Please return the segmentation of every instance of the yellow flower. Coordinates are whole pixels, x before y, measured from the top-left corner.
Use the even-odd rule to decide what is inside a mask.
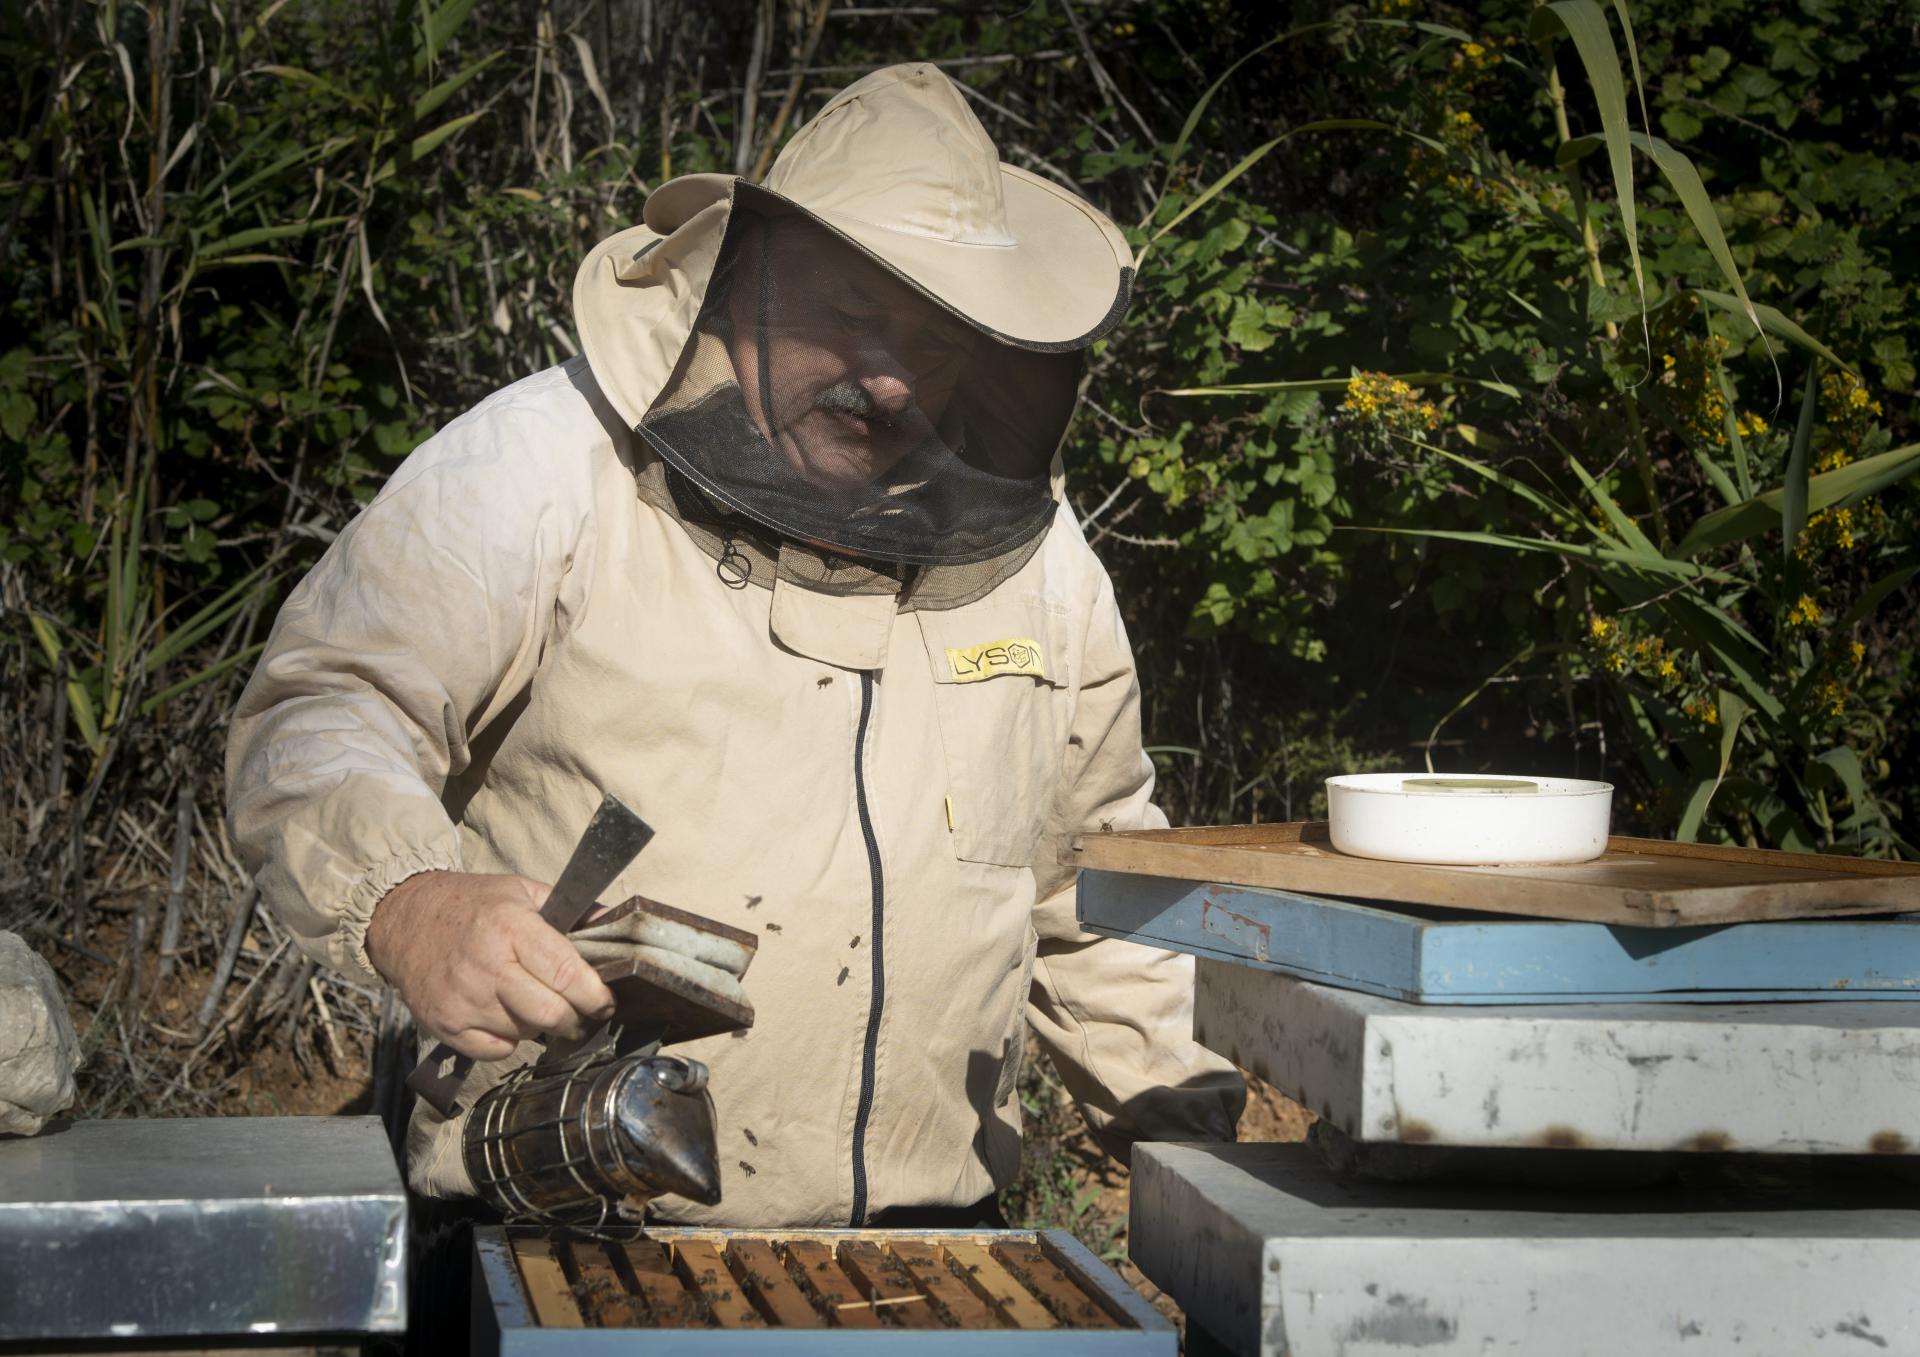
[[[1610,671],[1617,673],[1624,672],[1627,663],[1626,656],[1617,650],[1608,653],[1604,660],[1605,667]]]
[[[1408,383],[1384,373],[1362,371],[1350,378],[1341,409],[1361,424],[1376,424],[1389,434],[1409,435],[1440,427],[1441,411],[1437,403],[1421,401],[1418,392]]]
[[[1726,402],[1719,388],[1717,367],[1727,350],[1727,341],[1716,335],[1698,337],[1679,329],[1691,314],[1690,308],[1676,316],[1663,317],[1656,334],[1661,354],[1662,371],[1659,379],[1686,435],[1695,442],[1723,447],[1727,441],[1725,426]],[[1765,432],[1766,424],[1756,416],[1743,416],[1737,425],[1743,434]]]
[[[1849,644],[1849,652],[1852,663],[1856,666],[1863,664],[1865,656],[1865,648],[1863,643],[1856,641]]]
[[[1486,50],[1482,45],[1476,42],[1468,42],[1462,46],[1462,51],[1468,58],[1477,61],[1485,56]]]
[[[1816,513],[1808,521],[1795,547],[1795,554],[1798,559],[1805,560],[1816,554],[1831,550],[1851,550],[1858,544],[1853,508],[1842,507]]]
[[[1869,390],[1855,374],[1845,372],[1827,373],[1820,382],[1821,401],[1827,426],[1847,449],[1857,449],[1873,420],[1882,413],[1881,403],[1872,398]]]
[[[1768,423],[1760,414],[1748,413],[1740,416],[1736,422],[1738,430],[1743,437],[1752,437],[1766,432],[1769,427]]]
[[[1824,620],[1824,614],[1818,604],[1811,596],[1803,594],[1789,609],[1787,619],[1789,626],[1803,626],[1810,627],[1818,625]]]
[[[1826,680],[1817,686],[1813,696],[1816,705],[1824,707],[1830,716],[1839,716],[1844,713],[1845,701],[1850,694],[1847,688],[1833,680]]]
[[[1710,726],[1719,724],[1719,715],[1716,703],[1697,701],[1689,698],[1683,705],[1683,713],[1690,718]]]
[[[1662,657],[1657,670],[1658,677],[1667,680],[1673,680],[1679,675],[1673,660],[1669,657]]]
[[[1598,640],[1604,640],[1614,632],[1616,624],[1609,619],[1596,615],[1591,619],[1590,628],[1592,636]]]

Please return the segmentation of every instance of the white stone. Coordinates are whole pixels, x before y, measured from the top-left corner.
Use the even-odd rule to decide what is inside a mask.
[[[0,1134],[35,1135],[48,1119],[72,1104],[75,1091],[73,1073],[79,1058],[78,1044],[59,985],[49,965],[14,932],[0,932]]]
[[[1357,1140],[1459,1146],[1738,1151],[1823,1154],[1920,1153],[1920,1002],[1897,1001],[1705,1005],[1615,1004],[1463,1007],[1414,1005],[1203,958],[1197,962],[1195,1034],[1202,1043],[1269,1082]]]
[[[1133,1153],[1129,1251],[1141,1270],[1230,1351],[1272,1357],[1492,1357],[1799,1357],[1920,1352],[1920,1217],[1912,1188],[1872,1178],[1820,1188],[1811,1198],[1687,1196],[1664,1192],[1592,1196],[1346,1182],[1333,1179],[1304,1145],[1141,1145]]]

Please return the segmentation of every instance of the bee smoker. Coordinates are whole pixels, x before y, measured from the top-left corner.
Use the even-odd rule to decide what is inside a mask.
[[[527,1066],[481,1097],[471,1111],[462,1146],[465,1164],[480,1196],[507,1218],[603,1234],[637,1233],[646,1201],[669,1192],[710,1206],[720,1199],[713,1102],[707,1090],[707,1067],[698,1061],[652,1052],[618,1056],[608,1045],[550,1066]]]
[[[701,964],[646,944],[616,948],[596,970],[616,998],[611,1025],[576,1042],[552,1037],[541,1060],[517,1071],[474,1103],[462,1136],[462,1156],[479,1195],[511,1221],[527,1221],[603,1234],[636,1233],[648,1199],[671,1193],[711,1206],[720,1201],[721,1185],[707,1067],[699,1061],[661,1053],[661,1046],[749,1028],[755,1015],[738,983],[757,947],[755,935],[638,896],[599,917],[596,929],[670,941],[709,960]],[[577,935],[591,957],[606,954],[592,932]]]

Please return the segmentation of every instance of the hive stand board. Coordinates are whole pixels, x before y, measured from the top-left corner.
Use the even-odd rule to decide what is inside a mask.
[[[610,1245],[485,1226],[475,1232],[473,1352],[488,1357],[504,1354],[801,1354],[920,1351],[957,1355],[978,1352],[1015,1357],[1069,1353],[1175,1357],[1178,1333],[1118,1277],[1066,1232],[837,1230],[769,1231],[659,1229],[632,1243]],[[642,1312],[677,1316],[677,1327],[598,1327]],[[610,1309],[596,1287],[602,1258],[625,1292]],[[815,1299],[830,1301],[835,1320],[827,1325]]]
[[[1295,823],[1082,834],[1072,838],[1060,856],[1066,866],[1441,908],[1662,928],[1793,918],[1920,912],[1920,864],[1677,843],[1615,836],[1600,859],[1557,866],[1464,867],[1384,862],[1343,854],[1333,849],[1324,822]]]
[[[1374,905],[1291,892],[1088,869],[1079,875],[1078,912],[1081,925],[1092,932],[1388,997],[1426,1004],[1579,1003],[1623,999],[1707,1003],[1920,998],[1920,916],[1781,921],[1672,929],[1472,915],[1411,905]]]
[[[1195,1036],[1201,1043],[1269,1082],[1356,1140],[1449,1146],[1902,1155],[1920,1153],[1920,1001],[1741,1005],[1418,1006],[1202,958],[1196,966]]]
[[[1237,1353],[1278,1357],[1334,1357],[1405,1352],[1431,1357],[1508,1353],[1536,1357],[1729,1357],[1920,1352],[1920,1209],[1914,1188],[1868,1181],[1763,1197],[1708,1190],[1562,1197],[1497,1189],[1351,1183],[1333,1179],[1306,1146],[1141,1144],[1133,1150],[1129,1252],[1141,1271],[1182,1305],[1189,1319]]]

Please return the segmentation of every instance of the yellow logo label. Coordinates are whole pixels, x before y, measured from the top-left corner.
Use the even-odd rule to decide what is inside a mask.
[[[1018,674],[1047,678],[1044,653],[1038,642],[1029,638],[1015,638],[990,642],[966,648],[946,648],[955,683],[969,683],[1009,674]]]

